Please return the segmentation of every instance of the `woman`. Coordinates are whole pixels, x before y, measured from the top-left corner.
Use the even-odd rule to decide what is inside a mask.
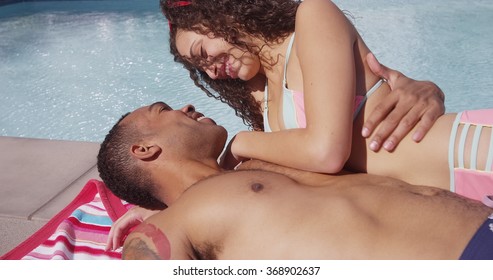
[[[244,33],[260,36],[268,41],[283,40],[294,31],[296,10],[300,1],[253,1],[207,0],[189,1],[161,0],[161,7],[168,20],[170,28],[171,51],[177,61],[184,63],[195,83],[209,95],[229,104],[244,121],[255,130],[263,130],[262,108],[254,98],[261,99],[264,91],[265,75],[261,74],[246,82],[241,79],[217,80],[190,61],[181,57],[176,48],[176,36],[178,29],[195,31],[200,34],[225,38],[229,42],[247,51],[250,46],[235,34]],[[365,123],[365,129],[362,133],[364,137],[372,135],[372,141],[377,144],[377,150],[385,138],[397,143],[416,125],[415,140],[420,141],[438,116],[444,113],[443,94],[437,86],[430,82],[415,81],[408,78],[396,71],[382,67],[379,63],[375,73],[387,79],[395,93],[386,98],[368,118]],[[382,121],[380,127],[373,133],[374,129]],[[223,17],[216,15],[227,15],[231,16]],[[412,106],[419,103],[421,106]],[[250,48],[254,53],[258,52]]]
[[[161,1],[161,9],[170,22],[170,44],[175,60],[184,64],[199,87],[210,93],[209,88],[219,93],[218,98],[232,106],[241,117],[253,127],[254,131],[240,132],[232,141],[224,158],[225,166],[234,166],[238,160],[254,158],[308,171],[327,173],[338,173],[343,169],[393,177],[415,184],[429,185],[452,190],[475,199],[481,199],[486,187],[493,194],[493,177],[491,173],[491,160],[493,151],[490,147],[492,111],[470,112],[456,118],[457,114],[448,114],[440,117],[422,141],[423,131],[416,131],[414,135],[407,134],[400,143],[395,135],[386,140],[382,147],[393,153],[378,152],[381,143],[360,136],[369,134],[362,124],[370,118],[370,113],[391,96],[389,85],[371,71],[370,66],[375,58],[345,14],[334,4],[327,0],[286,1],[282,0],[251,1],[233,0],[214,1],[213,5],[204,0],[190,1]],[[481,177],[484,185],[481,190],[463,190],[464,176],[474,181]],[[464,129],[476,125],[476,121],[481,121],[481,129],[476,132]],[[451,131],[464,131],[461,136],[451,135]],[[263,128],[271,134],[258,131]],[[473,114],[471,121],[465,118]],[[420,141],[419,147],[414,141]],[[474,153],[468,152],[472,148]]]

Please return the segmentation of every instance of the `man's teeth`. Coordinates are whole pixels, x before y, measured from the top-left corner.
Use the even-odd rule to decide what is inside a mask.
[[[200,116],[202,117],[197,118],[197,121],[199,121],[205,118],[205,116]]]

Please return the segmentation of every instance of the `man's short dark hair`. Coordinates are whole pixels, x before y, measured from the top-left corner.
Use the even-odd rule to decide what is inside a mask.
[[[167,208],[165,204],[156,198],[157,189],[149,173],[141,168],[136,164],[136,160],[131,157],[130,152],[131,145],[142,138],[136,127],[131,124],[121,124],[122,120],[131,113],[127,113],[121,117],[108,133],[101,144],[97,159],[97,167],[101,178],[108,188],[118,197],[132,204],[151,209],[162,209]]]

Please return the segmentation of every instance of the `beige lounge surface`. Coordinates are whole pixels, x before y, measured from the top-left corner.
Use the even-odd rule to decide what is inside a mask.
[[[74,199],[89,179],[100,179],[96,167],[96,157],[100,143],[87,142],[51,140],[0,136],[0,144],[3,148],[0,165],[0,255],[5,254],[36,231]]]

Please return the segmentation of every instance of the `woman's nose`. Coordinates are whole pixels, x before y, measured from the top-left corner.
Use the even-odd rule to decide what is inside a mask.
[[[218,77],[217,72],[217,67],[215,65],[212,65],[208,66],[205,70],[206,74],[212,79],[216,79]]]

